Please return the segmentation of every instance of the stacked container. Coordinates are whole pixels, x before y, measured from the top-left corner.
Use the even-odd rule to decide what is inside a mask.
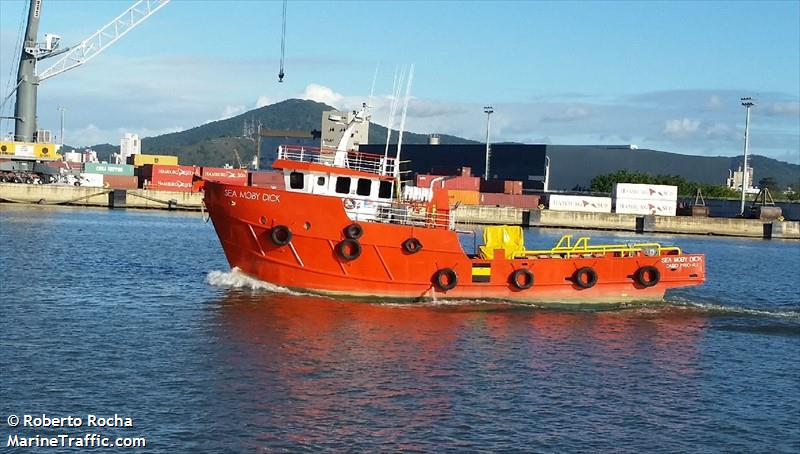
[[[536,195],[508,194],[502,193],[480,193],[480,205],[492,206],[511,207],[529,209],[534,209],[538,208],[540,201],[540,197]]]
[[[142,188],[147,189],[169,191],[179,191],[188,192],[192,191],[195,172],[195,167],[189,166],[155,165],[149,164],[142,167],[139,172],[139,181]]]
[[[468,190],[448,189],[448,197],[450,205],[454,205],[457,203],[464,205],[479,205],[480,199],[480,193],[475,190]]]
[[[507,194],[518,195],[523,193],[523,186],[522,181],[508,180],[480,180],[480,192],[485,193]]]
[[[150,164],[165,165],[171,165],[175,166],[178,165],[178,160],[177,156],[165,155],[157,155],[135,154],[128,157],[128,163],[138,167]]]
[[[447,189],[471,191],[478,191],[480,187],[480,177],[464,176],[455,176],[445,180],[441,180],[437,182],[438,187],[443,187]],[[430,187],[431,182],[436,178],[441,178],[441,175],[437,175],[419,174],[416,179],[416,186],[421,187]]]
[[[88,162],[84,164],[84,171],[88,173],[93,173],[105,175],[134,176],[134,166],[122,164],[114,164],[94,162]]]
[[[594,197],[578,195],[571,195],[549,194],[548,209],[555,211],[590,212],[601,213],[610,213],[612,208],[612,199],[609,197]]]
[[[241,169],[207,167],[202,167],[201,172],[201,178],[206,181],[213,181],[227,184],[242,185],[247,185],[248,179],[247,170]]]
[[[676,216],[677,200],[677,186],[622,183],[618,183],[614,185],[614,200],[616,213],[623,214]]]

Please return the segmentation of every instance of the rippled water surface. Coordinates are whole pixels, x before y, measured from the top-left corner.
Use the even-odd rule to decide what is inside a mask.
[[[800,452],[800,243],[705,237],[647,237],[707,254],[707,285],[669,293],[665,304],[609,310],[563,310],[474,302],[416,305],[383,304],[329,299],[289,293],[230,271],[210,224],[203,224],[198,214],[4,206],[0,206],[0,443],[5,447],[9,435],[85,434],[90,429],[10,429],[7,415],[123,415],[133,418],[134,428],[97,429],[93,432],[147,437],[147,452],[415,451],[639,452]],[[550,247],[564,231],[528,230],[528,246]],[[627,242],[644,237],[589,231],[594,240]]]

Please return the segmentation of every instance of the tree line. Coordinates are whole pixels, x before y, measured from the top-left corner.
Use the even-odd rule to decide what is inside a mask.
[[[718,185],[688,181],[684,177],[676,175],[653,175],[648,173],[625,170],[620,170],[613,173],[595,176],[591,181],[589,189],[594,192],[612,193],[614,183],[652,184],[677,186],[679,196],[688,197],[694,196],[699,188],[705,197],[714,198],[738,198],[742,192],[729,188],[724,185]],[[787,191],[782,195],[773,177],[765,177],[760,180],[758,186],[769,188],[774,197],[784,197],[790,200],[800,200],[800,181],[794,191]]]

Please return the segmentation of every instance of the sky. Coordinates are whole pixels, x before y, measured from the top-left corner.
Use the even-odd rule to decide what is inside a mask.
[[[175,0],[85,65],[43,82],[39,90],[39,127],[59,131],[59,106],[65,107],[65,139],[68,144],[86,146],[106,142],[118,144],[122,133],[132,132],[144,137],[186,129],[290,98],[314,99],[341,109],[354,109],[369,100],[373,122],[387,125],[394,75],[399,67],[416,66],[405,128],[413,132],[451,134],[484,142],[487,119],[482,107],[492,105],[491,141],[558,144],[635,144],[639,147],[703,156],[735,156],[743,153],[745,112],[738,99],[750,95],[756,103],[751,112],[750,152],[800,165],[800,1],[625,1],[621,2],[467,1],[288,1],[284,84],[276,81],[280,60],[282,1]],[[78,43],[133,4],[134,0],[44,0],[40,32],[61,35],[63,45]],[[16,83],[17,49],[28,0],[0,0],[0,93],[3,99]],[[14,123],[3,120],[0,133],[12,132]],[[3,116],[13,113],[13,99],[3,107]],[[43,60],[39,71],[53,63]]]

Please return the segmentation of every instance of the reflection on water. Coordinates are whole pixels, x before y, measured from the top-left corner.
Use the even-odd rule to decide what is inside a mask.
[[[530,434],[530,420],[544,418],[569,427],[576,412],[606,411],[616,413],[639,400],[650,409],[661,407],[668,415],[675,411],[661,394],[650,396],[635,391],[643,387],[669,386],[676,381],[691,382],[698,378],[698,341],[706,320],[700,315],[678,310],[654,317],[652,312],[636,310],[574,313],[505,306],[406,306],[370,304],[301,296],[232,291],[218,303],[219,322],[214,331],[219,347],[217,361],[232,370],[247,371],[246,378],[224,383],[219,392],[235,401],[244,395],[265,395],[261,402],[252,402],[245,424],[266,428],[293,427],[292,440],[307,446],[324,446],[331,442],[329,429],[363,448],[399,447],[429,449],[439,442],[461,440],[463,447],[489,445],[495,448],[521,446],[507,434],[545,439],[555,434]],[[685,386],[680,393],[697,392]],[[626,390],[636,395],[627,398]]]

